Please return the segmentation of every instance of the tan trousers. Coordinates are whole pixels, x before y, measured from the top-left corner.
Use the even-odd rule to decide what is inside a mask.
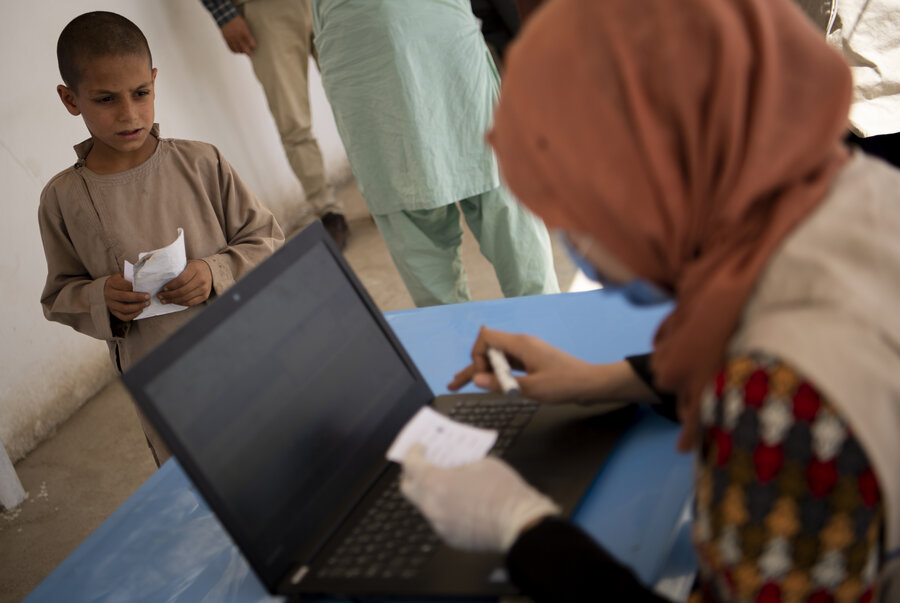
[[[164,442],[159,434],[139,408],[135,405],[136,410],[142,426],[143,431],[157,467],[161,467],[172,455],[171,451]]]
[[[161,467],[172,455],[171,451],[148,419],[137,405],[132,398],[132,403],[139,419],[147,443],[157,467]],[[113,367],[120,379],[124,371],[118,356],[118,350],[116,350],[113,359]]]
[[[310,0],[249,0],[238,5],[257,44],[251,61],[256,75],[264,90],[271,113],[276,123],[289,163],[303,187],[309,207],[303,209],[303,217],[310,220],[330,212],[343,213],[343,209],[327,190],[322,152],[313,134],[308,87],[308,68],[312,45],[312,24]]]

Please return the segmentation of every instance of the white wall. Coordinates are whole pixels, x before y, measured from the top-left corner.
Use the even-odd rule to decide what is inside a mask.
[[[163,136],[202,140],[215,144],[283,225],[294,225],[294,203],[303,193],[289,168],[263,94],[246,57],[229,53],[214,22],[198,0],[42,0],[35,2],[6,3],[0,26],[0,77],[0,180],[3,192],[3,218],[0,222],[0,282],[3,312],[0,316],[0,439],[14,461],[20,459],[112,377],[105,345],[43,318],[39,302],[46,271],[37,222],[39,195],[48,179],[75,161],[72,145],[88,137],[83,121],[66,113],[55,92],[59,79],[55,55],[57,35],[71,18],[91,10],[117,11],[135,22],[147,36],[158,72],[156,114]],[[316,71],[311,67],[310,85],[314,127],[324,153],[330,181],[343,182],[351,173]]]

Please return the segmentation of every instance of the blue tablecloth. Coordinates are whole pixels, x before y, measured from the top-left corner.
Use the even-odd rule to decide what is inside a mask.
[[[26,601],[103,601],[257,602],[282,600],[269,596],[208,507],[173,458],[156,473],[30,594]],[[678,426],[645,409],[611,455],[576,513],[575,520],[618,558],[630,566],[644,583],[657,586],[680,599],[696,568],[687,536],[688,514],[686,510],[691,494],[692,458],[674,452]],[[444,393],[451,376],[468,363],[470,347],[481,325],[513,332],[530,333],[590,362],[607,362],[648,350],[654,330],[669,308],[636,309],[601,291],[476,302],[388,313],[386,318],[436,394]]]

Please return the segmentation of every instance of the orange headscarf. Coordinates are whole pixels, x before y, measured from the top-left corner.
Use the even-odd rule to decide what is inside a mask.
[[[675,293],[678,305],[656,333],[653,363],[659,386],[678,392],[684,428],[679,446],[684,450],[694,442],[700,394],[725,359],[726,347],[756,280],[783,238],[822,202],[832,180],[849,155],[840,141],[846,128],[851,94],[850,71],[791,0],[552,0],[537,11],[508,54],[505,81],[490,138],[511,191],[550,226],[590,234],[638,275]]]

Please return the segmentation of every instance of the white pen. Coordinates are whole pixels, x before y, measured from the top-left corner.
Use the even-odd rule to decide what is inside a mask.
[[[506,396],[513,397],[518,396],[520,392],[520,386],[512,375],[511,368],[503,352],[490,346],[487,350],[487,356],[494,373],[497,378],[503,392]]]

